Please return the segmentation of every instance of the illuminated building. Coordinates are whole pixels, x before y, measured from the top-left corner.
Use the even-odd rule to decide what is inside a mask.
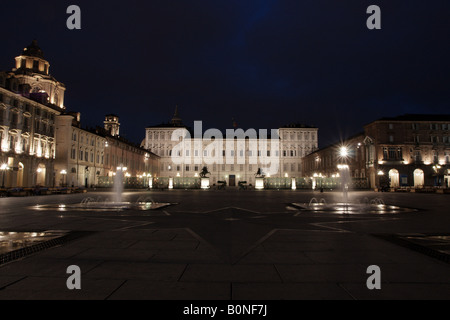
[[[111,187],[118,167],[127,167],[125,186],[141,188],[149,185],[149,179],[159,176],[159,157],[135,144],[119,136],[119,116],[106,115],[103,128],[99,127],[91,129],[81,127],[81,113],[65,113],[56,117],[57,132],[56,137],[56,154],[55,165],[57,186],[66,185],[70,187]],[[111,120],[113,124],[113,130],[111,130]]]
[[[203,134],[209,131],[201,132],[202,137],[196,137],[194,132],[183,124],[177,108],[170,122],[147,127],[145,138],[142,143],[145,148],[160,156],[160,177],[196,178],[205,165],[209,171],[211,184],[216,184],[220,181],[226,181],[228,186],[237,186],[240,181],[245,181],[249,184],[255,185],[255,175],[260,167],[264,167],[260,160],[265,157],[277,166],[275,172],[264,170],[263,174],[267,177],[293,178],[301,176],[302,167],[301,158],[317,149],[318,143],[318,128],[301,124],[290,124],[276,129],[277,137],[271,135],[271,130],[267,129],[267,137],[261,136],[259,129],[253,136],[227,137],[225,133],[219,132],[221,140],[217,148],[212,148],[212,139],[204,139]],[[180,129],[186,129],[187,138],[181,137],[174,139],[174,132]],[[181,158],[180,162],[175,163],[173,152],[177,152]],[[182,139],[184,144],[180,150],[175,149]],[[252,128],[244,132],[250,133]]]
[[[6,170],[2,170],[5,179],[5,187],[29,187],[39,185],[52,186],[55,182],[53,162],[55,155],[55,117],[64,111],[64,98],[65,86],[50,75],[49,70],[50,65],[35,40],[28,47],[23,50],[22,54],[16,57],[16,66],[9,72],[0,72],[0,163],[6,166]]]

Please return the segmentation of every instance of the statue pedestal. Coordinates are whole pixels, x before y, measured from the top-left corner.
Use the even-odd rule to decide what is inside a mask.
[[[292,190],[296,190],[296,179],[294,178],[292,178],[291,186]]]
[[[255,188],[256,190],[260,190],[264,189],[264,178],[257,177],[256,179],[255,177]]]
[[[209,189],[210,187],[210,182],[209,178],[201,178],[201,189]]]

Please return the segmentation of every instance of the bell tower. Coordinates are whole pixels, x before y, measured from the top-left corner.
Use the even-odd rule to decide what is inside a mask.
[[[111,114],[105,116],[104,126],[105,130],[109,132],[111,135],[112,136],[119,136],[119,131],[120,127],[119,118],[117,115]]]

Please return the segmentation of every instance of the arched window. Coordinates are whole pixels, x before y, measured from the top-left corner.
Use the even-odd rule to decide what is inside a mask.
[[[399,179],[399,173],[397,169],[392,169],[389,171],[390,187],[398,187],[400,186]]]

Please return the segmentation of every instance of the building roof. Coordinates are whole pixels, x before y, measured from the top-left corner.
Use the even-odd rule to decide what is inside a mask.
[[[351,140],[358,138],[364,138],[366,137],[365,132],[359,132],[337,142],[329,144],[314,151],[307,155],[306,156],[316,153],[321,152],[328,149],[333,148],[338,148],[344,145]]]
[[[281,126],[280,128],[310,128],[317,129],[317,127],[312,125],[308,125],[300,123],[292,123]]]
[[[400,116],[392,117],[384,117],[377,120],[375,121],[429,121],[450,121],[450,114],[405,114]]]
[[[22,55],[26,56],[37,57],[43,59],[44,59],[44,55],[42,50],[41,49],[38,45],[37,40],[33,40],[31,44],[23,50]]]

